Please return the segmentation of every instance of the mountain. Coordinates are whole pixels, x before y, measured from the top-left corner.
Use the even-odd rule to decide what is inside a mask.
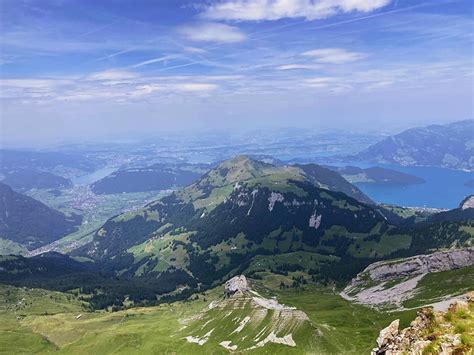
[[[67,216],[60,212],[51,208],[36,200],[27,196],[14,191],[7,185],[0,182],[0,237],[24,245],[29,249],[33,249],[52,242],[55,240],[76,230],[76,226],[81,223],[81,217],[77,215]]]
[[[327,167],[330,169],[336,171],[344,177],[348,181],[353,184],[358,183],[396,184],[401,185],[420,184],[425,182],[425,180],[416,176],[396,171],[396,170],[378,167],[364,168],[366,169],[352,166],[347,166],[343,167]]]
[[[98,162],[90,158],[77,154],[70,154],[54,152],[25,151],[21,150],[0,149],[0,171],[27,169],[34,169],[51,171],[54,169],[59,167],[84,171],[93,171],[99,164]]]
[[[92,191],[97,194],[110,194],[126,192],[141,192],[159,190],[165,190],[178,187],[182,187],[190,184],[199,178],[202,174],[199,170],[199,167],[195,167],[198,171],[192,171],[191,168],[185,168],[174,166],[159,164],[153,166],[138,168],[134,168],[119,170],[99,180],[91,185]]]
[[[377,231],[385,222],[384,218],[371,207],[339,192],[329,190],[327,179],[316,185],[318,175],[313,166],[304,169],[294,166],[279,167],[242,156],[224,162],[208,172],[198,181],[187,187],[148,205],[142,209],[111,218],[97,232],[92,243],[75,253],[99,260],[111,260],[131,275],[157,275],[166,271],[182,270],[190,275],[198,282],[209,284],[241,268],[255,256],[302,251],[311,252],[318,250],[323,252],[334,251],[337,243],[332,240],[339,238],[349,244],[351,236]],[[330,176],[340,176],[327,169],[321,169]]]
[[[18,191],[26,191],[34,188],[39,189],[59,189],[72,187],[72,180],[47,172],[39,171],[31,169],[21,169],[12,171],[4,172],[5,177],[1,181]]]
[[[342,177],[340,172],[333,172],[334,169],[330,169],[316,164],[296,164],[295,166],[301,169],[309,179],[319,187],[328,189],[332,191],[337,191],[342,192],[349,196],[354,198],[361,202],[368,204],[374,204],[374,202],[359,189],[344,177]]]
[[[460,229],[444,239],[445,230],[437,226],[427,234],[426,228],[416,232],[414,237],[409,229],[392,226],[375,206],[365,204],[341,192],[330,190],[335,186],[328,177],[336,175],[341,179],[335,172],[315,166],[276,166],[240,156],[218,165],[193,184],[140,209],[111,218],[96,232],[91,243],[75,251],[75,255],[91,258],[109,270],[130,277],[161,277],[165,274],[169,282],[183,282],[185,275],[190,279],[184,283],[176,283],[176,288],[189,286],[189,280],[205,288],[218,284],[244,270],[252,274],[260,271],[284,272],[299,270],[311,273],[315,280],[336,280],[342,282],[372,261],[395,255],[409,254],[419,249],[442,247],[457,242],[461,244],[469,242],[472,235]],[[317,180],[317,176],[324,176],[321,182]]]
[[[432,125],[425,127],[413,128],[402,132],[396,135],[388,137],[381,141],[369,147],[365,150],[352,157],[351,160],[366,161],[378,163],[398,164],[412,166],[434,166],[446,168],[474,170],[474,120],[464,120],[445,125]]]
[[[143,207],[111,218],[94,234],[92,242],[67,256],[51,253],[33,257],[9,256],[0,257],[0,318],[5,335],[5,349],[11,353],[21,346],[26,352],[59,350],[66,353],[135,353],[174,352],[188,354],[239,352],[258,353],[355,353],[368,353],[375,345],[379,331],[398,318],[400,327],[408,327],[418,308],[455,296],[472,288],[472,247],[474,239],[474,219],[393,225],[384,217],[382,208],[361,202],[341,192],[331,190],[336,184],[325,171],[316,167],[276,166],[241,156],[223,162],[190,185]],[[464,313],[456,313],[456,332],[463,336],[469,332],[459,327],[470,321]],[[343,299],[339,294],[353,276],[358,280]],[[383,306],[365,302],[364,293],[382,300]],[[459,207],[470,211],[468,197]],[[432,215],[417,218],[424,221]]]

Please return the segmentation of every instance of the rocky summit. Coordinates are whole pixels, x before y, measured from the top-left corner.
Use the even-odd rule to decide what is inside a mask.
[[[243,275],[239,275],[241,276],[236,276],[227,281],[224,285],[224,292],[226,297],[237,296],[242,295],[249,290],[249,285],[247,280],[245,276]]]

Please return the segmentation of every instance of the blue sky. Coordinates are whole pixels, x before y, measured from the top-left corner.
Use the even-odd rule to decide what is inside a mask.
[[[184,129],[245,129],[292,126],[324,129],[397,130],[416,125],[446,122],[473,117],[473,3],[469,0],[454,1],[436,0],[419,1],[399,0],[253,0],[188,1],[168,0],[129,1],[55,0],[41,1],[1,0],[0,94],[2,138],[4,142],[22,142],[127,137]]]

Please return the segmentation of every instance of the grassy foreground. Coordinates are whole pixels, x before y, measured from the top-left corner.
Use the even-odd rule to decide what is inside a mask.
[[[159,354],[212,354],[229,353],[218,343],[230,335],[232,328],[216,310],[208,311],[205,317],[200,317],[211,301],[222,299],[222,287],[193,296],[193,300],[145,308],[136,308],[115,312],[85,312],[82,304],[70,295],[41,290],[0,286],[0,353],[40,353],[55,352],[75,354],[96,353]],[[262,281],[254,281],[255,288],[264,296],[276,295],[280,302],[303,311],[309,316],[309,324],[294,333],[296,348],[278,344],[268,344],[263,347],[254,349],[249,353],[343,353],[360,354],[367,353],[373,346],[379,330],[396,318],[401,318],[404,326],[415,316],[415,310],[398,314],[385,314],[345,301],[330,289],[307,284],[300,288],[279,290],[275,288],[286,277],[279,275],[269,275]],[[212,318],[216,324],[214,332],[207,343],[202,345],[187,342],[185,338],[189,331],[205,330]],[[243,342],[246,337],[255,337],[257,330],[248,327],[239,335]],[[249,312],[248,306],[241,309],[232,309],[237,318]]]

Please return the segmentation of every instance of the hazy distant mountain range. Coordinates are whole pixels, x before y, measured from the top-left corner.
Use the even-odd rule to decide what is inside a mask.
[[[411,166],[434,166],[446,168],[474,170],[474,120],[464,120],[445,125],[434,125],[409,129],[398,134],[386,138],[354,156],[350,157],[350,160],[366,161],[376,163],[397,164]]]

